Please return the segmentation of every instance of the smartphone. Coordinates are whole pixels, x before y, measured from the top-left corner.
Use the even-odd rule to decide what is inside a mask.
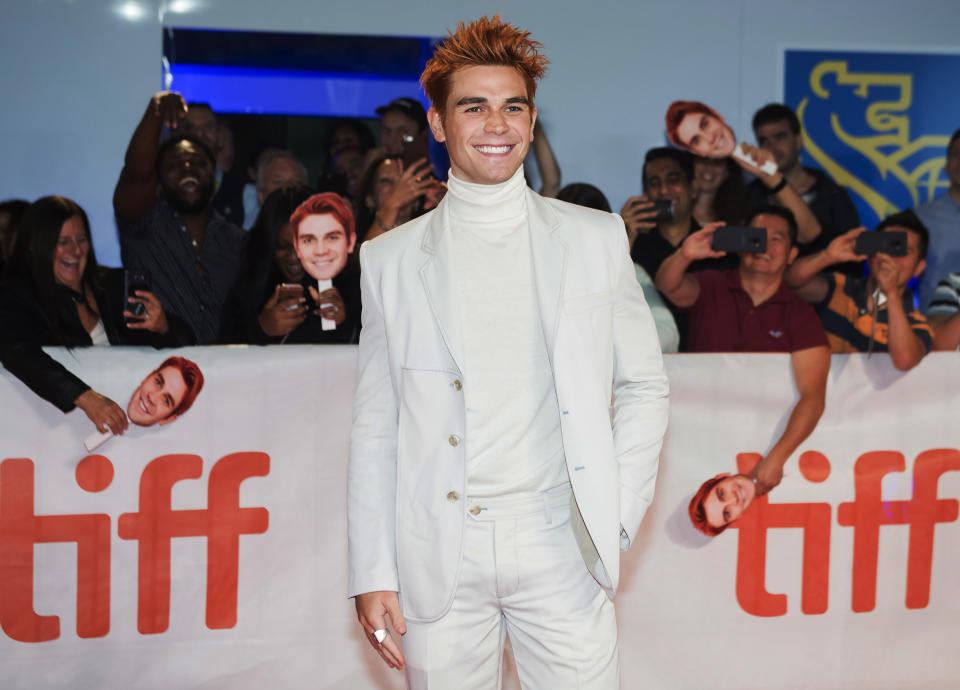
[[[141,323],[146,319],[138,317],[144,316],[146,312],[146,306],[141,302],[129,302],[127,298],[138,298],[136,291],[152,291],[152,281],[150,271],[143,269],[124,269],[124,310],[132,312],[137,318],[125,317],[126,323]]]
[[[857,236],[854,250],[857,255],[874,255],[878,253],[884,253],[891,256],[905,256],[907,252],[907,233],[903,231],[865,232]]]
[[[674,200],[663,200],[661,201],[655,201],[653,210],[657,211],[657,215],[651,218],[645,219],[648,221],[658,222],[656,223],[671,221],[674,217]]]
[[[298,300],[304,296],[304,292],[303,285],[295,283],[280,283],[279,290],[278,301],[282,302],[294,298]],[[286,308],[286,309],[292,311],[298,307],[299,302]]]
[[[421,159],[425,159],[429,162],[428,140],[425,135],[421,137],[419,142],[415,136],[405,134],[402,138],[402,159],[404,171],[408,170],[411,166]],[[433,177],[432,170],[427,172],[426,177]]]
[[[711,248],[715,251],[721,251],[735,253],[762,253],[766,251],[767,235],[765,228],[753,227],[721,226],[716,229],[712,238]]]

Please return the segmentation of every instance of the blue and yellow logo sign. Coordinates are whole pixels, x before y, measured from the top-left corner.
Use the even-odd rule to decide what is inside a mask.
[[[943,169],[949,137],[960,125],[957,97],[960,87],[960,55],[790,50],[785,55],[784,102],[795,110],[803,126],[804,164],[823,169],[839,184],[845,187],[856,205],[863,224],[871,229],[883,218],[904,208],[914,208],[942,195],[950,184]]]

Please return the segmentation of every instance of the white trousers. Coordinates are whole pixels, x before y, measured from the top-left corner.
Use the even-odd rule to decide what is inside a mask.
[[[566,486],[521,499],[468,499],[463,541],[463,559],[452,608],[440,619],[431,623],[408,623],[403,645],[408,686],[414,690],[490,690],[501,686],[504,638],[509,635],[522,687],[526,690],[548,689],[553,690],[582,689],[613,690],[619,687],[619,654],[614,606],[584,565],[570,523],[570,487]]]

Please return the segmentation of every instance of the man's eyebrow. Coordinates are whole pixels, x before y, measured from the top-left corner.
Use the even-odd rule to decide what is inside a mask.
[[[464,97],[459,100],[456,104],[457,106],[473,104],[486,103],[487,99],[483,97]]]
[[[520,103],[524,104],[529,105],[529,101],[526,97],[522,96],[516,96],[507,99],[506,102],[509,103]]]

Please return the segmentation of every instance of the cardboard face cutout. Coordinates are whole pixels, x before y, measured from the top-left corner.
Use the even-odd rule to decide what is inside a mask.
[[[167,359],[156,369],[149,373],[131,395],[126,410],[127,416],[132,423],[140,427],[162,426],[174,421],[189,410],[203,386],[204,379],[199,367],[193,361],[174,356]],[[112,432],[94,433],[83,442],[90,453],[111,438]]]
[[[669,106],[665,119],[666,129],[668,137],[673,144],[697,156],[720,159],[733,156],[771,175],[777,172],[776,165],[770,161],[759,167],[754,160],[744,152],[737,142],[734,132],[717,111],[698,101],[675,101]]]
[[[294,244],[297,256],[306,273],[317,281],[317,313],[321,318],[321,326],[324,331],[335,330],[337,325],[336,316],[345,317],[339,311],[340,307],[328,297],[335,289],[332,282],[347,266],[349,254],[353,252],[356,242],[352,213],[341,197],[329,192],[315,195],[306,200],[291,216],[291,225],[295,227]]]

